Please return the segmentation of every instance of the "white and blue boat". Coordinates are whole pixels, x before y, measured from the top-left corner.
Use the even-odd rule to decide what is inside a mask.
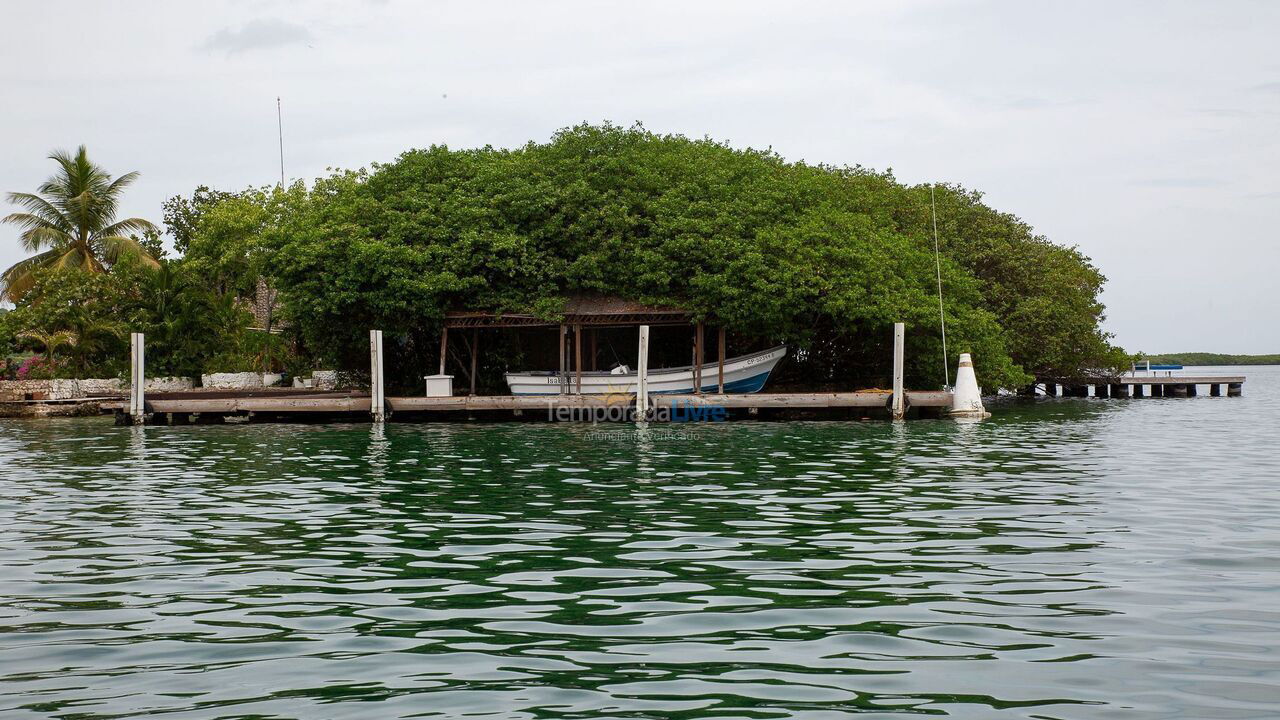
[[[724,392],[737,394],[759,392],[764,386],[770,374],[786,354],[786,346],[782,345],[754,353],[724,360]],[[554,395],[562,392],[577,393],[577,374],[573,372],[561,373],[554,371],[506,373],[506,380],[513,395]],[[581,376],[581,393],[585,395],[635,394],[638,374],[624,364],[610,371],[582,371]],[[650,369],[647,376],[649,394],[688,394],[693,392],[695,380],[694,365],[681,367]],[[717,361],[701,365],[701,391],[705,393],[717,393],[719,388]]]

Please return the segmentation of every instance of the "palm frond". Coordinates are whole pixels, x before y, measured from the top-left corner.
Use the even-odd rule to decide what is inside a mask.
[[[62,229],[47,222],[44,218],[28,213],[13,213],[2,218],[0,222],[17,225],[22,229],[19,237],[24,249],[30,252],[37,252],[47,245],[54,246],[70,238]]]
[[[105,190],[105,194],[110,197],[115,198],[122,192],[124,188],[133,183],[140,175],[137,171],[131,171],[120,176],[110,183]]]
[[[63,231],[49,227],[36,227],[22,233],[19,238],[23,248],[29,252],[37,252],[46,247],[57,248],[70,244],[71,238]]]
[[[34,340],[45,346],[50,351],[60,346],[73,346],[77,344],[78,338],[76,334],[70,331],[63,330],[51,332],[44,332],[36,330],[29,330],[15,334],[19,338]]]
[[[85,268],[92,272],[101,272],[103,268],[90,253],[85,252],[83,248],[77,245],[64,249],[57,259],[50,263],[49,267],[60,269],[75,268]]]
[[[106,261],[113,264],[125,256],[137,257],[146,267],[159,268],[160,264],[150,253],[147,249],[131,237],[119,236],[110,236],[96,239],[102,248]]]
[[[9,203],[17,205],[27,210],[27,214],[39,218],[46,223],[64,230],[70,230],[70,222],[66,215],[47,199],[39,195],[28,193],[11,192],[6,195]],[[15,213],[11,217],[25,213]],[[7,218],[5,222],[11,222]]]
[[[61,255],[62,251],[54,249],[31,257],[14,264],[0,274],[0,298],[16,303],[20,301],[35,284],[35,271],[48,266]]]
[[[141,234],[152,231],[159,233],[159,229],[151,222],[141,218],[128,218],[105,227],[98,231],[101,236],[123,236],[133,233]]]

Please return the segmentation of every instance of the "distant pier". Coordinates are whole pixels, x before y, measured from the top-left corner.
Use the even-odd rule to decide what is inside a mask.
[[[1215,397],[1225,395],[1229,397],[1241,396],[1246,376],[1153,376],[1124,375],[1116,377],[1102,377],[1067,379],[1040,379],[1032,389],[1043,388],[1045,396],[1058,397],[1137,398],[1152,397],[1196,397],[1200,386],[1206,386],[1207,394]]]

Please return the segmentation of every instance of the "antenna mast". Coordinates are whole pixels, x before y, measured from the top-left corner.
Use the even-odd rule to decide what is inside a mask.
[[[942,342],[943,348],[944,382],[944,387],[949,386],[949,374],[945,319],[943,304],[942,282],[940,266],[940,255],[938,235],[935,190],[934,185],[931,184],[930,189],[932,222],[935,248],[935,263],[936,267]]]
[[[277,100],[278,127],[280,166],[280,186],[283,191],[285,182],[283,147],[282,122],[281,100],[278,95]]]

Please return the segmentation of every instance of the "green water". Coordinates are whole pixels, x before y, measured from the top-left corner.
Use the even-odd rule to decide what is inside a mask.
[[[104,419],[0,423],[0,718],[378,718],[433,717],[538,718],[1275,718],[1280,706],[1280,368],[1251,368],[1244,398],[1049,401],[1001,407],[984,423],[747,423],[663,427],[637,433],[570,425],[283,425],[117,428]]]

